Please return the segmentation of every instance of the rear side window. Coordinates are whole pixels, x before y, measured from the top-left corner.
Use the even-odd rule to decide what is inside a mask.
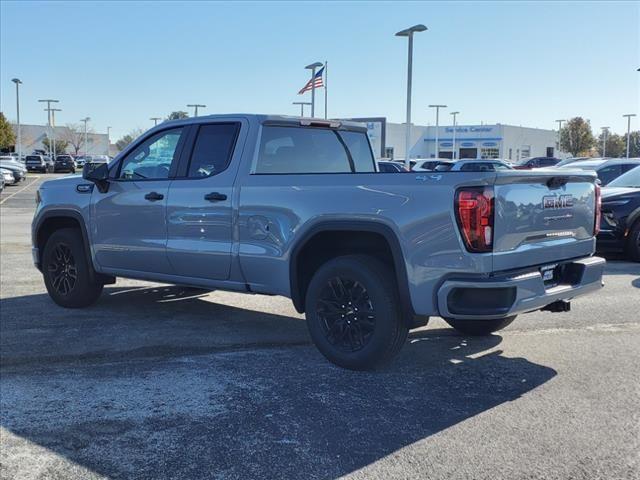
[[[373,154],[366,134],[357,132],[347,131],[338,131],[337,133],[342,139],[346,145],[351,155],[356,172],[361,173],[369,173],[375,171]]]
[[[348,155],[336,132],[329,129],[270,126],[263,126],[262,135],[259,154],[255,170],[256,174],[300,174],[323,173],[351,173],[351,168]]]
[[[603,168],[597,171],[597,175],[601,182],[603,186],[607,184],[622,174],[622,165],[612,165]]]
[[[200,178],[214,175],[223,171],[228,167],[232,154],[240,124],[234,123],[227,124],[214,124],[201,126],[198,131],[191,158],[189,165],[188,178]]]

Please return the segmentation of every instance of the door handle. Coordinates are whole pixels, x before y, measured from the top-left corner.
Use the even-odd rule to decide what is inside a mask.
[[[147,200],[151,201],[155,201],[162,200],[164,197],[165,196],[156,192],[152,192],[147,194],[143,197]]]
[[[218,201],[222,201],[227,199],[227,195],[226,194],[222,194],[218,192],[211,192],[213,193],[206,194],[204,197],[205,200],[212,202]]]

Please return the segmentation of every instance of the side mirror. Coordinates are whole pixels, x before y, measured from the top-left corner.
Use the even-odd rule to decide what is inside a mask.
[[[95,184],[100,192],[104,193],[108,191],[109,181],[109,171],[107,163],[103,162],[87,162],[83,167],[83,179],[87,180]]]

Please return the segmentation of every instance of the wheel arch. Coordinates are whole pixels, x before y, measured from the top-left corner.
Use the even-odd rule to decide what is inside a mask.
[[[54,232],[62,228],[76,228],[80,231],[85,251],[85,254],[88,265],[93,266],[89,238],[84,219],[80,213],[74,210],[60,209],[52,209],[45,212],[39,217],[33,231],[33,245],[38,248],[38,269],[42,272],[42,256],[44,251],[44,247],[47,241]],[[90,277],[94,277],[94,268],[91,268]]]
[[[411,318],[415,315],[409,294],[408,277],[402,249],[398,237],[391,227],[380,222],[364,220],[331,220],[317,223],[306,231],[297,241],[291,252],[289,265],[291,298],[297,311],[303,314],[307,286],[310,279],[301,275],[301,256],[305,254],[307,249],[313,245],[313,241],[320,239],[322,235],[330,235],[334,234],[341,235],[350,234],[376,236],[383,241],[388,250],[391,263],[395,274],[402,311]],[[335,254],[321,260],[325,261],[345,253],[337,249]]]

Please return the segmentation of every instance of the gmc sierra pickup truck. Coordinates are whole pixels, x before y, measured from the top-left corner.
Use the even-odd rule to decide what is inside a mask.
[[[238,114],[201,117],[163,123],[145,133],[109,163],[88,163],[80,175],[45,181],[37,193],[37,208],[32,226],[33,260],[43,275],[48,294],[58,305],[76,309],[96,302],[104,286],[124,277],[203,288],[287,296],[306,318],[310,336],[322,354],[337,365],[352,369],[372,369],[390,360],[402,347],[410,329],[425,324],[429,316],[440,316],[464,335],[487,335],[509,325],[518,314],[537,310],[566,311],[572,298],[601,289],[604,260],[593,256],[600,212],[599,188],[593,173],[582,171],[518,170],[378,173],[365,128],[359,124],[292,117]]]

